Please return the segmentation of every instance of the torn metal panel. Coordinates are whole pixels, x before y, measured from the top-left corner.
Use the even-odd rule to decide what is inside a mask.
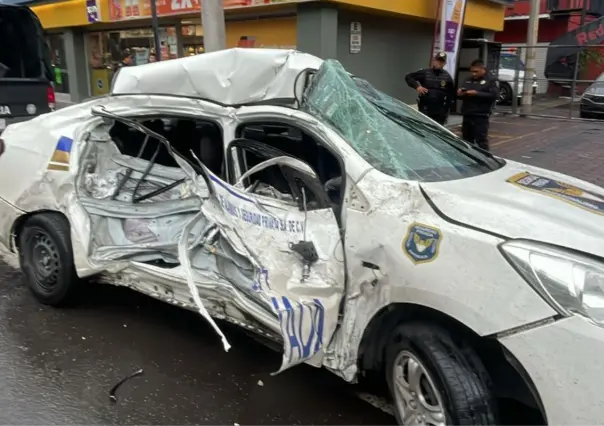
[[[250,253],[259,264],[262,277],[251,290],[268,297],[270,303],[279,320],[284,343],[284,351],[281,371],[303,362],[319,363],[325,346],[330,341],[339,319],[339,308],[344,289],[344,264],[338,224],[331,209],[302,212],[298,206],[251,194],[227,184],[207,170],[218,202],[207,202],[202,205],[202,210],[209,219],[215,221],[225,236],[240,243],[241,249]],[[301,242],[313,242],[317,255],[316,261],[309,265],[291,248]]]
[[[297,77],[306,69],[318,69],[323,61],[315,56],[291,50],[235,48],[184,58],[174,61],[163,61],[142,66],[122,68],[115,78],[112,89],[112,94],[163,94],[208,99],[225,105],[238,105],[270,100],[289,99],[293,101],[295,97],[302,95],[304,79]],[[171,75],[170,79],[166,81],[165,75]]]
[[[200,212],[184,227],[178,246],[179,260],[186,273],[187,283],[195,304],[198,310],[199,314],[205,318],[220,337],[225,351],[229,350],[231,346],[223,333],[217,325],[204,306],[197,289],[193,272],[189,256],[190,247],[189,247],[191,232],[193,228],[200,220],[205,219],[204,215]]]

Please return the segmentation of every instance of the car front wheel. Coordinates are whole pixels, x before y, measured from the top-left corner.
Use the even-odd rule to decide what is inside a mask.
[[[496,425],[496,406],[490,391],[488,375],[479,359],[469,347],[460,347],[453,340],[447,331],[437,326],[419,322],[400,325],[394,332],[386,353],[386,371],[388,384],[394,401],[396,419],[401,425]]]
[[[499,103],[503,105],[508,105],[512,103],[513,95],[513,91],[511,87],[508,83],[502,82],[500,82],[499,87]]]
[[[26,277],[28,285],[35,298],[41,303],[56,306],[62,305],[71,301],[79,280],[74,265],[71,244],[69,223],[63,215],[56,213],[41,213],[31,217],[24,223],[18,236],[19,255],[21,268]]]

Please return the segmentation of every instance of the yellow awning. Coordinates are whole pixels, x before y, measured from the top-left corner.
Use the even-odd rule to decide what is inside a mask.
[[[400,15],[405,15],[420,18],[434,20],[438,13],[438,6],[441,0],[328,0],[333,2],[363,8]],[[503,29],[505,6],[488,0],[468,0],[464,24],[468,26],[495,31],[499,31]]]
[[[31,7],[32,11],[38,16],[44,29],[52,29],[79,26],[89,25],[86,0],[69,0],[59,2],[39,5]],[[107,0],[97,0],[97,4],[99,19],[103,16],[108,6]]]

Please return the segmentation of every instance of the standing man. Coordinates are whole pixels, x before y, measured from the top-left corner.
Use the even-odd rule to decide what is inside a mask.
[[[132,54],[128,49],[127,49],[123,51],[120,62],[117,63],[113,68],[113,74],[111,80],[111,87],[113,87],[113,84],[117,75],[117,74],[121,68],[126,67],[133,66],[134,62]]]
[[[123,67],[133,66],[134,63],[132,53],[127,49],[123,51],[121,59],[116,65],[114,72],[118,72],[116,71]]]
[[[431,68],[421,69],[406,75],[405,79],[407,84],[412,88],[416,90],[418,94],[418,110],[443,126],[446,122],[451,106],[456,101],[454,80],[444,68],[447,58],[446,52],[440,52],[433,58]]]
[[[471,77],[463,83],[457,94],[463,101],[461,111],[463,116],[462,129],[462,137],[467,141],[485,150],[489,151],[488,134],[490,117],[498,95],[497,80],[490,72],[488,72],[483,61],[477,59],[472,62],[470,67]]]

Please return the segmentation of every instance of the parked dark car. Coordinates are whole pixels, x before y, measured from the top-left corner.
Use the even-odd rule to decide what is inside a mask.
[[[4,4],[0,4],[0,40],[4,41],[0,45],[0,134],[11,123],[27,120],[44,113],[51,111],[55,108],[55,96],[52,84],[54,80],[48,47],[45,41],[42,27],[36,15],[28,7]]]
[[[580,105],[580,117],[585,118],[604,119],[604,73],[602,73],[586,90],[581,98]]]

